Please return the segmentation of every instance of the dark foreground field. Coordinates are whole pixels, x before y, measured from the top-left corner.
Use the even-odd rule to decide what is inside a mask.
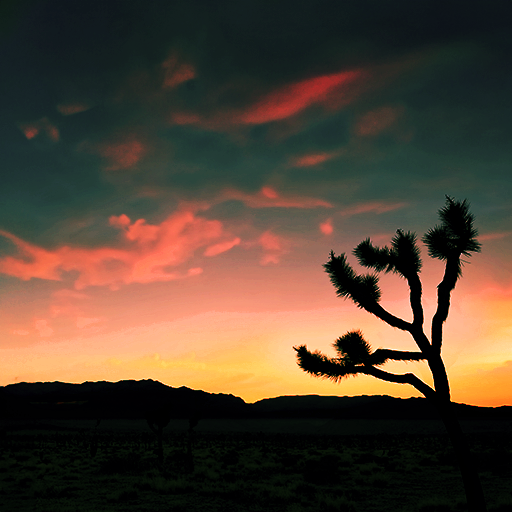
[[[413,512],[460,511],[465,509],[463,488],[449,442],[436,422],[373,422],[369,420],[347,423],[324,420],[288,420],[241,424],[219,420],[200,421],[193,438],[193,468],[187,455],[186,422],[173,421],[164,434],[165,460],[159,466],[155,448],[155,435],[141,422],[119,421],[102,422],[96,429],[93,422],[52,422],[56,430],[42,424],[30,429],[10,424],[0,440],[0,510],[7,512],[79,512],[150,511],[154,512],[235,511],[331,512],[338,511]],[[496,424],[472,423],[466,424],[490,512],[512,511],[512,441],[509,423]]]

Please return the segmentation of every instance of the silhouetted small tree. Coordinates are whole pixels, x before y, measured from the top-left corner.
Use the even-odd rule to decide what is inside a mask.
[[[163,463],[163,429],[169,424],[171,417],[170,407],[162,407],[149,412],[146,416],[146,420],[150,429],[154,432],[157,437],[157,452],[159,464],[162,465]]]
[[[353,252],[360,264],[376,272],[368,274],[357,274],[347,261],[345,254],[337,256],[331,250],[330,259],[324,266],[339,297],[349,298],[359,307],[374,315],[389,325],[410,333],[420,350],[415,352],[380,349],[373,351],[360,330],[350,331],[333,342],[338,357],[329,357],[318,351],[310,352],[305,345],[294,347],[297,353],[298,365],[305,371],[313,375],[339,382],[342,378],[360,373],[373,376],[385,381],[412,385],[435,405],[445,425],[458,459],[470,512],[484,512],[486,508],[480,481],[472,460],[469,447],[453,408],[447,374],[441,355],[443,325],[448,317],[451,293],[462,274],[463,256],[470,257],[471,253],[480,251],[481,246],[476,238],[478,233],[473,225],[474,217],[470,212],[468,201],[457,201],[447,196],[445,206],[439,210],[441,224],[429,229],[422,239],[428,249],[429,256],[445,261],[444,276],[437,288],[437,309],[432,320],[430,340],[423,331],[424,315],[422,305],[422,287],[419,275],[422,263],[415,233],[398,230],[391,241],[391,246],[379,248],[368,238],[359,244]],[[407,281],[410,293],[410,303],[412,311],[412,323],[391,314],[379,304],[381,293],[378,283],[378,272],[395,273]],[[391,360],[398,361],[426,361],[432,373],[434,389],[412,373],[396,374],[384,371],[378,367]]]

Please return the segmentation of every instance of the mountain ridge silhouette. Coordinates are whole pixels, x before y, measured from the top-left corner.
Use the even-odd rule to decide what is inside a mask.
[[[27,418],[125,418],[130,419],[147,418],[149,414],[164,413],[173,418],[187,418],[195,415],[204,418],[320,418],[353,419],[357,418],[376,419],[427,419],[438,418],[437,410],[424,398],[397,398],[385,395],[337,396],[305,395],[287,395],[259,400],[253,403],[247,403],[241,398],[231,394],[211,393],[201,390],[194,390],[184,386],[176,388],[151,379],[137,380],[84,382],[80,384],[60,382],[15,383],[0,387],[0,416],[6,419]],[[476,419],[512,419],[512,406],[484,407],[455,403],[455,407],[459,418]]]

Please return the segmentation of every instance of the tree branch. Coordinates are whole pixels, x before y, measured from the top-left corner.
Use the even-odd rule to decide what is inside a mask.
[[[386,360],[405,361],[414,361],[423,360],[427,359],[427,356],[421,352],[403,351],[394,350],[390,349],[378,349],[370,355],[370,364],[383,364]],[[378,363],[374,361],[379,361]]]
[[[412,324],[404,320],[393,315],[380,306],[381,305],[377,303],[375,303],[370,306],[364,307],[367,311],[373,314],[386,323],[391,326],[395,327],[408,332],[411,332],[413,328]]]
[[[410,384],[423,394],[427,398],[436,400],[436,393],[432,388],[422,381],[412,373],[402,374],[395,374],[384,371],[368,365],[366,365],[359,372],[370,375],[385,381],[403,384]]]
[[[431,333],[432,341],[432,346],[436,352],[440,353],[442,342],[442,334],[443,324],[446,320],[449,312],[451,291],[455,288],[456,282],[460,274],[460,253],[447,257],[445,272],[443,279],[438,286],[438,306],[435,314],[432,320],[432,329]]]
[[[342,358],[331,358],[318,351],[310,352],[304,344],[298,347],[293,347],[297,354],[297,361],[300,368],[308,373],[318,377],[325,378],[338,382],[345,377],[356,374],[360,371],[360,366],[357,366]]]
[[[422,327],[424,321],[424,317],[421,299],[422,293],[422,287],[421,282],[417,273],[406,276],[410,290],[410,301],[411,307],[413,314],[413,326],[419,329]]]

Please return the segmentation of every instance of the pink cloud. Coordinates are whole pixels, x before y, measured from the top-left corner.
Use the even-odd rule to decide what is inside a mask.
[[[160,228],[159,226],[146,224],[145,219],[139,219],[134,223],[132,225],[130,219],[124,214],[118,217],[112,215],[109,219],[109,225],[120,228],[124,230],[125,236],[129,241],[136,241],[139,243],[149,243],[157,238]]]
[[[247,193],[234,189],[225,189],[222,194],[222,201],[230,200],[237,200],[241,201],[247,206],[253,208],[279,207],[292,208],[302,208],[307,209],[321,207],[331,208],[332,204],[324,200],[294,195],[285,197],[281,196],[276,190],[268,186],[264,186],[258,193],[252,194]]]
[[[172,124],[183,125],[203,125],[203,118],[196,114],[181,112],[177,112],[172,114],[170,119]]]
[[[140,160],[148,153],[148,146],[140,140],[135,135],[131,135],[122,140],[114,141],[97,145],[97,152],[108,161],[108,165],[104,170],[111,171],[129,169],[135,167]]]
[[[180,84],[195,78],[196,76],[196,71],[194,66],[189,63],[180,62],[175,53],[173,53],[166,59],[162,65],[164,72],[163,88],[173,88]]]
[[[119,215],[121,216],[111,216],[109,219],[109,225],[116,227],[121,228],[121,229],[129,226],[131,222],[128,216],[124,214]]]
[[[512,231],[505,231],[503,232],[488,233],[481,235],[479,235],[478,238],[479,241],[488,241],[493,240],[502,239],[512,234]]]
[[[352,70],[309,78],[288,84],[261,96],[258,100],[244,108],[228,111],[215,112],[209,115],[202,116],[192,112],[173,112],[170,117],[170,123],[181,125],[197,125],[205,129],[222,130],[241,125],[255,125],[284,120],[294,117],[313,105],[322,104],[327,110],[336,110],[353,100],[355,88],[365,74],[359,70]]]
[[[158,226],[147,225],[142,218],[132,223],[127,216],[111,217],[110,224],[123,231],[122,247],[114,247],[106,246],[97,248],[62,246],[52,250],[47,250],[24,241],[9,233],[0,230],[1,235],[11,240],[17,247],[19,255],[0,258],[0,272],[26,280],[36,277],[41,279],[62,280],[61,273],[75,271],[79,274],[74,284],[75,290],[80,290],[89,286],[108,286],[112,289],[116,289],[125,284],[175,280],[200,274],[203,270],[197,266],[184,271],[175,269],[192,257],[197,249],[207,246],[212,251],[212,242],[227,237],[221,221],[206,219],[196,216],[194,212],[186,209],[181,209],[172,214]],[[69,305],[61,302],[56,302],[53,315],[70,313]]]
[[[54,318],[58,316],[74,317],[83,315],[82,310],[76,305],[75,301],[90,298],[87,294],[70,289],[61,289],[52,293],[52,302],[50,306],[50,315]]]
[[[14,329],[10,331],[12,333],[10,334],[16,335],[25,336],[31,333],[30,332],[30,331],[23,329]]]
[[[10,240],[16,245],[19,253],[19,257],[7,256],[0,259],[0,272],[9,275],[15,276],[25,280],[33,278],[37,278],[49,280],[60,280],[59,274],[56,269],[60,263],[60,256],[54,251],[49,251],[26,242],[15,236],[5,231],[0,230],[0,235]]]
[[[403,202],[399,203],[370,202],[369,202],[367,203],[362,203],[351,206],[344,209],[339,213],[343,216],[350,216],[359,214],[372,212],[379,214],[385,213],[391,211],[405,207],[408,204]]]
[[[48,320],[40,319],[35,321],[35,328],[38,332],[40,337],[49,337],[53,335],[54,331],[48,324]]]
[[[266,186],[265,186],[261,188],[261,195],[262,195],[267,198],[272,199],[277,199],[278,197],[278,193],[273,188]]]
[[[266,231],[259,237],[258,242],[263,249],[264,253],[260,260],[260,265],[267,265],[271,263],[278,264],[282,255],[288,252],[285,241],[280,237],[269,231]]]
[[[50,122],[48,118],[45,117],[36,121],[25,123],[19,123],[19,127],[26,137],[26,138],[30,140],[42,134],[43,134],[54,142],[59,142],[60,134],[58,128]]]
[[[90,109],[90,105],[83,103],[64,103],[57,105],[57,109],[62,115],[67,116],[79,113],[86,111]]]
[[[324,152],[320,153],[315,153],[307,154],[300,156],[292,158],[290,164],[295,167],[308,167],[317,165],[333,158],[339,155],[339,152],[332,152],[330,153]]]
[[[327,220],[319,225],[320,230],[323,234],[328,235],[332,234],[333,232],[332,218],[328,218]]]
[[[255,104],[250,107],[244,112],[234,118],[241,124],[261,124],[284,119],[292,116],[312,105],[326,99],[330,92],[339,88],[345,87],[355,81],[362,74],[358,71],[347,71],[334,74],[321,76],[300,81],[283,87],[265,96]]]
[[[236,246],[240,244],[241,240],[238,236],[232,240],[215,244],[210,246],[205,250],[204,255],[208,257],[215,256],[222,253],[227,251]]]
[[[403,108],[391,107],[382,107],[367,113],[360,118],[356,125],[355,130],[356,134],[360,136],[374,136],[390,129],[396,122],[403,113]]]

